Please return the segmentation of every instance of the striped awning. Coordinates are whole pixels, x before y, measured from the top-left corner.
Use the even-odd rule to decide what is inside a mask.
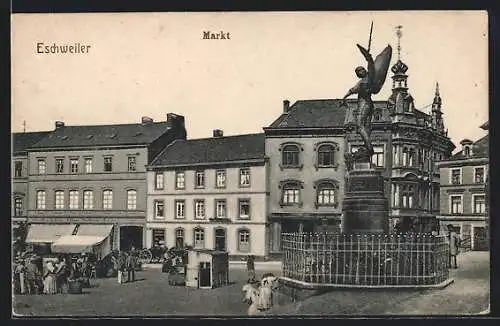
[[[73,232],[76,226],[75,224],[30,224],[28,228],[28,233],[26,239],[26,243],[53,243],[62,236],[71,235]]]

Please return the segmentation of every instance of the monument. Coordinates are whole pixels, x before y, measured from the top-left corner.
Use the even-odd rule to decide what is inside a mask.
[[[374,60],[370,52],[373,25],[372,21],[369,40],[367,49],[357,43],[357,46],[367,62],[367,69],[361,66],[355,68],[355,73],[360,79],[356,85],[349,90],[342,100],[347,112],[344,125],[347,131],[354,130],[362,139],[364,144],[356,153],[346,153],[345,158],[347,168],[346,193],[343,201],[344,233],[387,233],[389,228],[388,209],[388,201],[384,194],[384,179],[380,172],[375,169],[371,163],[371,157],[374,153],[370,137],[373,109],[371,95],[379,93],[385,81],[392,55],[392,49],[389,44]],[[354,94],[358,95],[356,107],[350,108],[346,102],[346,98]]]

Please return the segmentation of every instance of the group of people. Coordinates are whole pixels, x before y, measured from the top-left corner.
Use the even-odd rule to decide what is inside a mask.
[[[35,255],[30,257],[16,257],[14,267],[14,292],[20,294],[50,294],[63,293],[67,292],[69,279],[78,279],[83,278],[89,280],[92,269],[90,265],[87,255],[83,254],[79,257],[75,257],[60,256],[54,259],[47,260],[44,267],[41,257]],[[69,259],[71,259],[71,263],[68,263]]]
[[[135,271],[137,267],[138,263],[137,254],[133,247],[130,252],[122,251],[113,251],[111,258],[113,264],[113,268],[117,271],[117,280],[120,285],[127,282],[135,282]],[[127,272],[127,278],[125,281],[125,272]]]

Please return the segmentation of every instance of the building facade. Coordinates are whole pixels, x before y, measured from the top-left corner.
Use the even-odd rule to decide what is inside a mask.
[[[439,220],[442,230],[447,230],[447,225],[451,224],[464,240],[470,244],[472,250],[487,250],[489,241],[488,228],[489,223],[488,204],[488,195],[489,153],[489,136],[487,135],[474,142],[465,138],[461,143],[461,150],[448,159],[438,163],[441,178],[440,195],[440,209]],[[481,127],[487,131],[487,123]]]
[[[237,259],[251,254],[261,258],[267,255],[266,241],[267,223],[267,189],[269,180],[267,172],[268,163],[265,157],[265,139],[263,134],[252,134],[224,137],[221,130],[215,130],[213,138],[186,140],[177,140],[163,150],[151,163],[148,167],[147,226],[147,247],[163,242],[168,247],[192,246],[198,248],[221,250],[227,251],[232,259]]]
[[[284,232],[315,232],[322,229],[342,230],[342,202],[345,190],[346,168],[344,158],[345,152],[355,152],[363,143],[356,130],[345,124],[357,105],[357,100],[347,100],[347,109],[340,99],[326,100],[301,100],[291,105],[285,100],[283,114],[268,127],[264,128],[266,139],[266,154],[269,158],[270,195],[269,200],[269,219],[272,226],[269,246],[272,253],[280,251],[280,234]],[[429,114],[415,108],[414,101],[408,90],[408,67],[399,59],[391,68],[393,82],[391,95],[387,101],[374,101],[371,138],[374,148],[371,164],[384,175],[386,197],[389,201],[391,230],[402,232],[429,232],[437,226],[436,216],[439,212],[439,172],[434,163],[449,157],[455,147],[447,135],[444,125],[441,108],[442,102],[437,84]]]
[[[186,139],[184,117],[169,113],[165,122],[154,122],[151,118],[143,117],[141,123],[133,124],[85,126],[65,126],[63,122],[56,122],[56,129],[40,141],[28,148],[28,222],[30,226],[28,237],[37,237],[37,231],[50,241],[50,233],[63,232],[64,225],[72,225],[75,233],[78,228],[88,230],[90,236],[94,228],[97,233],[112,229],[110,236],[112,248],[118,249],[139,248],[143,246],[145,235],[146,213],[146,165],[166,146],[176,139]],[[102,228],[103,224],[111,228]],[[54,226],[51,232],[50,225]]]

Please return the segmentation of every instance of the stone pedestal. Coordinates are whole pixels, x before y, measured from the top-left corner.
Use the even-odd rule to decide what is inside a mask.
[[[369,163],[355,163],[353,170],[349,171],[347,178],[347,187],[345,196],[343,202],[344,224],[344,232],[349,233],[388,233],[389,228],[388,207],[388,202],[384,195],[384,180],[381,173],[372,168]]]

